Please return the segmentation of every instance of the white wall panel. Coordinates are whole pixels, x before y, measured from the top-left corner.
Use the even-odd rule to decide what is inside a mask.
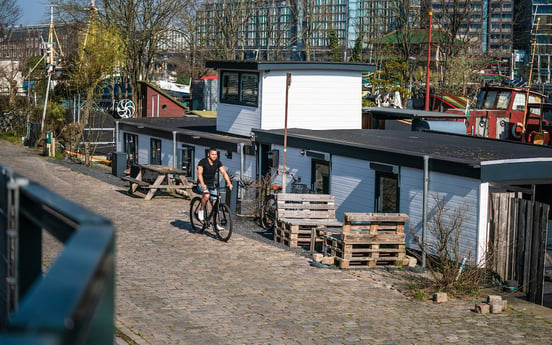
[[[331,183],[331,194],[335,196],[336,208],[336,216],[339,220],[343,220],[344,213],[351,212],[373,212],[374,208],[374,181],[375,175],[374,171],[370,169],[368,161],[336,156],[332,156]]]

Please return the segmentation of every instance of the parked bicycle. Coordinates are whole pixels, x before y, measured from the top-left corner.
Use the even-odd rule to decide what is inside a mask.
[[[261,206],[261,217],[260,221],[263,228],[268,231],[273,231],[276,223],[277,217],[277,205],[276,194],[280,192],[284,188],[280,185],[271,184],[270,190],[270,194],[266,195],[263,200]],[[310,191],[306,184],[301,184],[301,178],[299,177],[296,178],[293,174],[289,172],[284,172],[292,177],[291,189],[291,193],[304,194],[310,193]]]
[[[200,221],[197,215],[201,205],[202,196],[196,196],[191,200],[190,207],[190,222],[194,230],[202,234],[207,228],[212,227],[218,239],[226,242],[230,239],[233,229],[233,224],[230,209],[227,205],[222,202],[220,192],[219,186],[215,186],[216,193],[210,195],[215,198],[214,204],[210,201],[206,203],[204,211],[204,220]],[[198,194],[199,194],[195,186],[193,191]]]

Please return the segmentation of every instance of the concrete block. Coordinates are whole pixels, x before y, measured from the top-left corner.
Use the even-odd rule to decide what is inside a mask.
[[[448,298],[447,293],[441,292],[437,293],[436,292],[433,296],[433,301],[437,303],[443,303],[448,301]]]
[[[490,310],[491,314],[493,314],[502,313],[503,309],[503,306],[502,301],[501,301],[494,303],[490,305]]]
[[[411,256],[407,256],[408,262],[408,267],[416,267],[417,263],[417,259],[416,258]]]
[[[313,261],[320,263],[321,262],[323,258],[323,254],[319,253],[313,253],[312,256]]]
[[[323,257],[321,261],[322,264],[330,265],[334,265],[334,263],[335,261],[333,256],[329,257]]]
[[[487,303],[489,304],[493,304],[502,301],[502,297],[499,295],[488,295],[487,298]]]
[[[486,303],[475,304],[475,312],[477,313],[484,314],[488,314],[490,311],[490,305]]]

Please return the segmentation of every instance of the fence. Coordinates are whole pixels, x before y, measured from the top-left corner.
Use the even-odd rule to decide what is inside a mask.
[[[95,214],[20,176],[0,165],[0,326],[0,344],[114,344],[114,288],[115,260],[114,256],[115,236],[113,225],[109,220]],[[44,275],[42,271],[42,234],[44,230],[65,245],[59,255]]]

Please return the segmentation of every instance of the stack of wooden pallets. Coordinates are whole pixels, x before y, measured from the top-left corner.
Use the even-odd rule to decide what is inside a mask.
[[[277,195],[277,219],[274,231],[274,240],[290,247],[308,246],[313,251],[317,241],[321,242],[323,239],[316,237],[316,229],[323,226],[328,227],[341,226],[342,222],[338,221],[335,217],[335,204],[333,195],[323,194],[303,194],[281,193]]]
[[[390,266],[401,267],[409,263],[406,257],[404,225],[409,219],[406,214],[394,213],[345,213],[343,229],[340,233],[331,233],[324,236],[323,250],[327,256],[333,256],[337,265],[341,268],[348,268],[352,266],[366,266],[370,267],[383,266]]]

